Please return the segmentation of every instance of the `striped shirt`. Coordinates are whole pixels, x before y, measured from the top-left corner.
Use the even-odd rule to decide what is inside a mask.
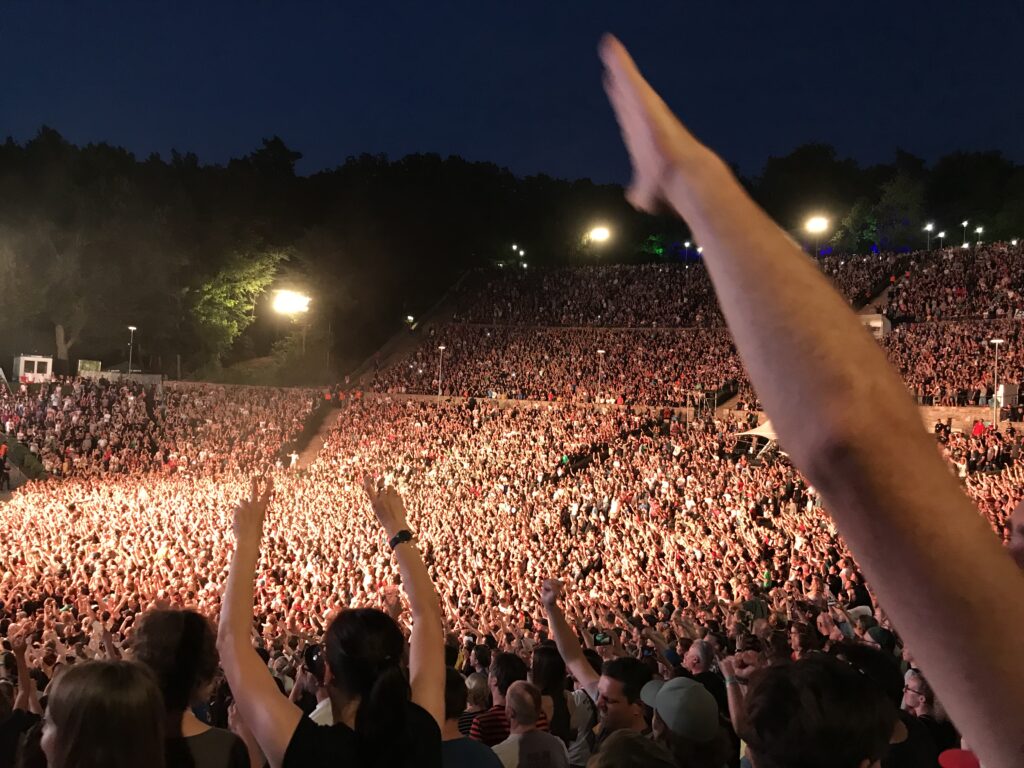
[[[470,738],[492,747],[506,740],[510,734],[510,724],[505,711],[505,706],[503,704],[493,706],[489,709],[476,715],[472,722],[470,730]],[[546,715],[541,711],[537,724],[538,729],[546,732],[550,729]]]

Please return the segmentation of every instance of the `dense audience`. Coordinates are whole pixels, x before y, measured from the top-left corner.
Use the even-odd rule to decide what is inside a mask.
[[[630,331],[599,329],[544,329],[448,324],[431,332],[409,357],[379,373],[373,385],[379,392],[441,394],[468,397],[524,399],[550,401],[684,406],[708,394],[725,389],[743,376],[741,364],[726,330],[639,329]]]
[[[339,613],[354,606],[378,606],[408,628],[409,617],[392,586],[398,574],[374,521],[367,515],[358,477],[363,471],[389,478],[409,500],[410,524],[424,544],[424,562],[437,589],[452,645],[534,658],[551,634],[535,590],[546,575],[562,574],[575,585],[565,598],[574,631],[604,659],[627,654],[673,674],[696,675],[745,647],[749,656],[801,653],[861,636],[872,643],[870,614],[884,632],[892,632],[814,491],[781,456],[756,462],[736,436],[747,422],[727,417],[691,424],[645,411],[555,405],[511,407],[403,402],[386,399],[353,401],[308,473],[277,471],[275,512],[267,519],[264,554],[256,574],[256,634],[280,687],[309,696],[307,651]],[[199,464],[190,472],[75,477],[27,486],[0,509],[0,532],[8,546],[0,557],[0,628],[32,638],[25,658],[40,691],[63,670],[91,659],[123,655],[145,660],[158,651],[171,653],[184,629],[165,609],[186,607],[213,618],[219,613],[229,558],[231,505],[246,492],[248,477],[242,466]],[[1012,432],[965,436],[939,429],[942,446],[993,527],[1007,537],[1009,515],[1020,498],[1019,437]],[[195,670],[176,681],[158,661],[151,661],[180,726],[203,728],[190,707],[218,726],[211,713],[228,708],[209,685],[212,667],[198,655]],[[690,660],[688,649],[708,647],[706,661]],[[546,730],[561,721],[552,709],[541,721]],[[521,717],[533,695],[526,691],[514,710]],[[811,627],[804,633],[788,638],[789,627]],[[196,735],[179,734],[191,749]],[[252,736],[239,726],[240,745]]]
[[[571,327],[642,328],[680,328],[719,326],[723,323],[711,283],[702,262],[688,263],[585,266],[550,268],[520,268],[510,265],[478,277],[484,284],[465,289],[455,320],[472,324]],[[902,271],[910,256],[887,253],[864,256],[824,256],[817,261],[821,269],[854,306],[861,307],[885,288],[891,276]]]
[[[879,309],[894,320],[919,322],[973,318],[987,319],[1020,318],[1024,312],[1024,246],[1001,242],[967,248],[950,248],[915,254],[904,271],[897,272],[886,300]]]
[[[132,474],[201,466],[204,470],[215,472],[231,468],[255,471],[268,461],[272,463],[281,447],[294,439],[301,431],[315,400],[315,393],[248,387],[228,387],[178,383],[158,388],[130,382],[110,382],[104,379],[59,377],[53,381],[31,386],[22,383],[12,392],[0,386],[0,430],[27,445],[49,475],[57,477]]]
[[[954,406],[985,405],[990,403],[994,393],[995,358],[996,352],[990,340],[1000,339],[1004,340],[999,349],[999,383],[1018,383],[1024,373],[1024,360],[1021,350],[1019,325],[1016,320],[921,323],[898,326],[882,341],[891,362],[901,375],[919,403]]]

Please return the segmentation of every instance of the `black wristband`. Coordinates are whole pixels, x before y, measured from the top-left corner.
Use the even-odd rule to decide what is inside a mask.
[[[400,544],[413,541],[413,535],[408,529],[404,529],[397,532],[396,535],[389,540],[389,547],[393,550]]]

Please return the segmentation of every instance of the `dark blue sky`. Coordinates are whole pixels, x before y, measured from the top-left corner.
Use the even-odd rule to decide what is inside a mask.
[[[601,87],[595,48],[602,31],[614,31],[623,39],[657,88],[698,135],[749,174],[767,158],[810,140],[826,141],[862,161],[889,160],[897,145],[930,159],[955,149],[1000,149],[1019,162],[1024,159],[1023,63],[1024,1],[993,0],[983,3],[899,0],[837,3],[626,0],[419,2],[170,2],[55,2],[8,0],[0,6],[0,133],[24,141],[47,123],[75,142],[108,140],[142,155],[175,147],[213,163],[246,153],[275,132],[305,156],[298,169],[305,174],[336,165],[353,153],[431,151],[504,164],[514,171],[625,182],[629,167]]]

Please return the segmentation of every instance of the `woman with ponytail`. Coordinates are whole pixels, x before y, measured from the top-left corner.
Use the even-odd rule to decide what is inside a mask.
[[[406,522],[406,511],[397,491],[367,478],[363,486],[396,558],[414,622],[408,649],[408,676],[402,663],[406,647],[402,630],[388,614],[367,608],[344,611],[326,628],[324,682],[331,701],[334,726],[319,727],[280,693],[251,643],[253,579],[258,560],[263,524],[272,490],[269,480],[262,489],[254,479],[251,498],[236,507],[234,525],[237,547],[232,560],[223,603],[218,638],[223,668],[243,720],[247,723],[272,768],[316,768],[331,766],[371,766],[440,768],[445,679],[443,631],[438,597]]]

